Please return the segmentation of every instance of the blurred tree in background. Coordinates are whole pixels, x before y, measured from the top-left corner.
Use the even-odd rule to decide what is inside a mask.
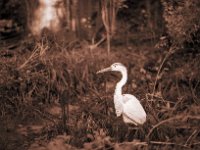
[[[150,29],[156,31],[156,30],[159,31],[163,30],[164,24],[163,25],[162,10],[162,6],[160,2],[160,0],[142,0],[140,1],[126,0],[124,4],[127,6],[120,11],[118,15],[118,18],[123,20],[129,24],[130,24],[130,30],[133,31],[145,31]]]
[[[134,0],[120,0],[118,1],[120,8],[117,12],[117,22],[123,23],[125,27],[126,32],[148,33],[149,31],[155,37],[159,37],[166,33],[169,35],[173,42],[179,43],[180,45],[184,43],[190,43],[198,45],[199,41],[199,35],[200,21],[199,17],[200,11],[200,1],[194,0],[187,0],[183,1],[177,0],[142,0],[138,1]],[[103,24],[101,17],[101,7],[100,0],[96,1],[88,0],[83,2],[81,1],[75,1],[77,5],[71,5],[72,2],[68,0],[64,0],[66,11],[66,25],[65,29],[75,30],[75,34],[83,39],[92,39],[94,35],[97,36],[98,32],[101,32]],[[1,36],[6,34],[7,35],[12,32],[18,33],[23,32],[23,33],[28,31],[27,29],[30,24],[32,20],[33,11],[37,8],[38,1],[32,1],[2,0],[0,3],[0,30]],[[73,25],[73,20],[77,21],[74,27],[69,27]],[[117,27],[121,29],[116,31],[124,30],[119,26]]]
[[[164,10],[164,12],[163,16],[165,20],[165,24],[167,29],[167,32],[174,42],[178,43],[181,45],[186,42],[192,43],[195,44],[200,44],[199,38],[200,34],[200,15],[199,17],[200,11],[200,1],[196,0],[183,0],[185,1],[177,0],[161,0]]]
[[[0,3],[0,38],[1,40],[3,36],[7,36],[5,37],[10,38],[17,36],[18,36],[22,35],[20,33],[25,31],[27,28],[27,13],[24,12],[27,12],[26,2],[23,0],[19,2],[20,1],[14,0],[1,0]]]

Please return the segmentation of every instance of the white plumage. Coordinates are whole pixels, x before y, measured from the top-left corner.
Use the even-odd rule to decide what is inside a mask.
[[[146,120],[146,113],[143,108],[141,104],[138,99],[134,96],[130,94],[122,94],[122,87],[126,84],[127,80],[127,70],[125,66],[123,64],[119,63],[114,63],[109,67],[101,70],[96,73],[101,73],[109,71],[117,71],[121,73],[122,74],[122,78],[117,84],[115,89],[114,98],[114,102],[115,110],[117,117],[121,116],[122,115],[124,122],[127,123],[133,124],[137,126],[138,125],[143,125]]]

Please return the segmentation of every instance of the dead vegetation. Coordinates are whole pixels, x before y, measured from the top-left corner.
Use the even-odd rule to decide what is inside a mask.
[[[14,43],[12,38],[7,37],[15,44],[8,47],[2,40],[3,45],[0,49],[0,132],[0,149],[10,150],[15,149],[43,150],[68,149],[110,149],[123,150],[142,149],[200,149],[200,130],[199,126],[200,120],[200,111],[199,107],[200,99],[200,70],[198,36],[195,36],[198,32],[197,28],[190,30],[191,25],[199,25],[199,20],[197,16],[193,18],[197,23],[195,24],[183,18],[191,16],[190,8],[195,7],[194,12],[200,11],[193,5],[192,0],[182,8],[177,10],[172,10],[172,15],[169,19],[166,13],[169,4],[162,1],[165,11],[164,16],[166,21],[168,19],[167,28],[170,36],[181,42],[178,47],[171,41],[164,37],[163,39],[165,48],[155,48],[157,41],[157,36],[162,35],[160,28],[159,33],[154,32],[153,27],[159,26],[158,20],[162,17],[157,15],[159,10],[158,1],[155,2],[157,13],[151,16],[151,13],[154,9],[147,11],[150,6],[149,1],[138,2],[139,6],[131,3],[137,3],[136,1],[131,1],[127,2],[137,8],[133,14],[133,8],[129,9],[130,14],[125,12],[125,21],[130,24],[123,23],[119,29],[118,33],[111,41],[113,44],[108,56],[104,43],[100,42],[103,45],[92,45],[94,48],[85,41],[74,40],[70,34],[63,33],[63,37],[59,38],[53,35],[46,36],[44,34],[42,39],[36,40],[28,36],[20,43]],[[127,125],[123,123],[122,118],[117,118],[114,112],[113,101],[113,93],[115,84],[119,78],[119,74],[111,73],[102,76],[96,75],[96,71],[114,62],[121,62],[127,66],[129,74],[128,82],[124,88],[124,93],[131,93],[139,98],[147,114],[147,121],[143,126],[137,127]],[[3,26],[1,32],[6,33],[10,30],[5,30],[10,20],[2,20],[8,23],[0,22]],[[18,25],[11,22],[10,29],[16,30]],[[185,11],[184,7],[188,8],[187,16],[183,17],[180,14]],[[177,23],[177,15],[182,22]],[[187,31],[191,34],[187,40]],[[155,22],[151,21],[151,17],[154,18]],[[147,17],[148,23],[143,19]],[[135,30],[133,35],[130,30]],[[193,37],[196,41],[193,44]],[[143,10],[143,6],[148,8]],[[173,25],[177,25],[175,29]],[[180,28],[182,32],[178,32]]]
[[[200,133],[199,132],[199,87],[198,52],[192,56],[190,52],[184,53],[187,57],[182,57],[183,53],[177,50],[169,55],[163,63],[163,59],[168,52],[160,49],[150,48],[147,46],[133,47],[122,51],[116,46],[109,57],[104,49],[99,48],[92,51],[86,48],[80,43],[76,43],[69,46],[71,50],[66,50],[66,45],[45,38],[33,43],[29,43],[24,47],[32,47],[31,51],[26,48],[15,51],[5,50],[1,50],[0,88],[1,92],[0,97],[1,101],[0,105],[2,126],[0,126],[1,133],[0,140],[2,149],[12,149],[16,147],[20,147],[20,149],[42,149],[42,147],[48,149],[53,149],[53,145],[58,145],[68,149],[141,149],[186,149],[190,148],[195,149],[199,148]],[[96,71],[105,66],[109,65],[114,62],[122,62],[128,67],[129,73],[129,79],[128,83],[124,89],[124,92],[132,93],[140,99],[147,113],[148,119],[144,126],[138,127],[131,127],[123,123],[121,118],[116,118],[114,111],[112,98],[113,94],[114,86],[119,77],[118,74],[108,74],[105,76],[97,76]]]

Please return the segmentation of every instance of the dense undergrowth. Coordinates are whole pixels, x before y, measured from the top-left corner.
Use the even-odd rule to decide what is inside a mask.
[[[42,39],[42,40],[29,43],[25,43],[25,46],[15,51],[3,50],[0,51],[0,97],[1,101],[0,106],[0,115],[2,123],[0,127],[1,132],[0,139],[0,145],[3,149],[26,148],[36,141],[42,141],[47,143],[60,135],[66,134],[68,138],[64,140],[65,148],[76,149],[80,148],[87,149],[183,149],[193,148],[196,149],[200,148],[199,117],[200,112],[199,107],[199,59],[198,61],[199,52],[194,53],[186,50],[178,50],[169,54],[168,50],[154,48],[150,46],[130,47],[126,49],[118,47],[114,47],[109,57],[104,48],[98,48],[91,51],[84,44],[77,42],[72,43],[56,42],[56,40]],[[112,98],[115,84],[120,77],[120,75],[113,73],[107,73],[103,75],[96,75],[96,71],[113,63],[114,62],[122,62],[127,66],[129,73],[129,79],[127,84],[124,88],[124,92],[131,93],[140,99],[143,106],[147,113],[147,121],[143,126],[135,127],[124,124],[121,118],[116,118],[114,111]],[[38,134],[31,133],[14,138],[15,131],[17,127],[42,123],[43,122],[47,123]],[[57,104],[64,113],[57,115],[52,114],[47,110]],[[163,57],[168,56],[163,63]]]

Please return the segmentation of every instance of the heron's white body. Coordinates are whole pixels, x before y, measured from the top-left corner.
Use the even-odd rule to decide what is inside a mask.
[[[114,63],[111,67],[100,70],[98,73],[102,73],[108,71],[117,71],[121,72],[122,76],[122,78],[117,84],[115,90],[114,97],[114,101],[115,109],[117,117],[121,116],[122,115],[124,122],[127,123],[133,124],[137,126],[138,125],[142,125],[146,120],[146,113],[143,108],[141,104],[138,99],[134,96],[130,94],[122,94],[122,88],[125,84],[127,81],[127,70],[125,66],[120,63]]]
[[[134,96],[130,94],[124,94],[120,97],[118,96],[114,96],[114,102],[115,106],[116,114],[118,117],[122,115],[124,122],[127,123],[138,125],[142,125],[146,120],[146,114],[143,108],[138,99]],[[119,103],[118,105],[119,102],[121,106],[121,108],[118,107]],[[119,113],[120,112],[122,113]]]

